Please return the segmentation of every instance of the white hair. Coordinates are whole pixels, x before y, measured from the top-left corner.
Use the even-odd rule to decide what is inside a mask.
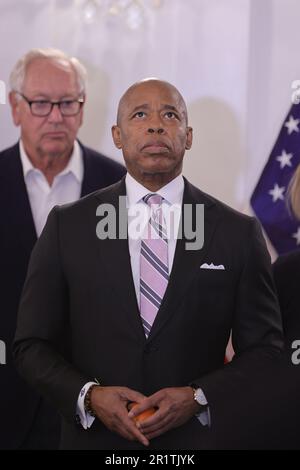
[[[19,92],[23,91],[27,68],[29,64],[38,59],[46,59],[62,65],[70,64],[76,75],[80,95],[81,94],[85,94],[86,88],[87,74],[86,69],[80,61],[74,57],[70,57],[62,51],[58,49],[50,48],[41,49],[40,47],[29,51],[18,60],[13,69],[10,75],[9,81],[11,90]]]

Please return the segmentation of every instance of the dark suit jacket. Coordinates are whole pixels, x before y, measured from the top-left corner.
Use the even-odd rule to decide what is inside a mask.
[[[27,436],[36,418],[38,408],[42,406],[39,398],[18,376],[12,363],[11,350],[12,340],[15,334],[17,310],[31,252],[37,238],[25,184],[19,152],[19,144],[0,152],[0,211],[2,220],[0,234],[0,254],[1,264],[0,277],[1,307],[0,330],[0,340],[5,341],[7,354],[6,365],[0,365],[1,384],[0,389],[0,448],[16,448],[21,446]],[[83,153],[84,169],[84,176],[81,195],[85,195],[119,180],[125,173],[124,167],[102,155],[81,145]],[[51,426],[49,424],[47,431],[49,442]]]
[[[300,340],[300,296],[299,285],[300,263],[300,252],[294,252],[279,257],[273,266],[274,277],[282,315],[285,344],[285,350],[279,362],[270,366],[254,390],[250,388],[243,393],[243,397],[239,396],[240,400],[235,397],[231,397],[231,402],[226,404],[226,409],[222,410],[222,424],[215,434],[215,447],[225,449],[300,449],[299,425],[300,421],[300,409],[299,405],[300,387],[300,365],[293,364],[292,355],[296,352],[292,345],[293,340]],[[230,422],[230,430],[225,430]],[[247,406],[243,406],[245,402]]]
[[[125,195],[125,184],[123,180],[117,184],[93,194],[71,205],[54,209],[49,217],[46,227],[33,252],[21,302],[14,351],[18,369],[34,387],[49,397],[64,416],[62,448],[99,449],[115,449],[140,447],[112,434],[97,420],[88,432],[75,425],[75,412],[79,391],[86,382],[96,377],[104,385],[123,385],[150,394],[164,387],[184,386],[192,382],[201,386],[208,399],[213,420],[220,394],[224,399],[270,356],[276,355],[282,346],[281,325],[278,305],[273,286],[269,257],[257,222],[252,218],[239,214],[186,182],[183,201],[195,209],[196,204],[205,204],[205,240],[203,250],[185,250],[185,239],[178,240],[171,274],[165,296],[147,341],[144,334],[135,294],[127,240],[106,239],[101,241],[96,236],[96,208],[102,203],[110,203],[117,208],[119,195]],[[181,448],[194,449],[203,447],[204,429],[194,417],[184,425],[152,441],[152,447],[163,449]],[[231,328],[237,359],[223,368],[224,355]],[[62,356],[56,345],[66,332],[71,332],[70,360]],[[225,270],[199,269],[203,263],[224,264]]]
[[[293,363],[292,356],[297,353],[298,360],[300,355],[292,346],[295,340],[300,341],[300,292],[299,288],[300,266],[300,251],[296,251],[279,257],[276,261],[273,266],[274,277],[280,305],[282,316],[285,345],[285,356],[280,369],[280,375],[277,373],[277,388],[280,382],[279,393],[281,392],[280,399],[284,413],[281,419],[281,438],[280,442],[283,448],[288,449],[300,449],[299,425],[300,421],[300,408],[299,404],[300,388],[300,364]],[[299,352],[299,344],[297,349]]]
[[[274,277],[278,294],[282,315],[284,335],[287,346],[291,345],[290,343],[295,339],[300,339],[300,291],[299,287],[300,269],[300,251],[298,251],[279,257],[273,266],[274,270]]]

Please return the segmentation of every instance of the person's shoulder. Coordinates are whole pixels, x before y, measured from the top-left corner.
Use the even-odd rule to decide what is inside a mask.
[[[96,171],[98,170],[102,172],[106,170],[111,171],[119,172],[121,177],[127,172],[124,166],[114,160],[99,152],[84,145],[80,141],[80,145],[83,151],[85,156]]]
[[[110,185],[106,187],[95,191],[73,202],[55,207],[55,210],[61,214],[75,214],[86,210],[90,208],[94,209],[100,202],[104,203],[112,198],[114,194],[120,193],[122,186],[124,183],[124,178],[116,183]]]
[[[6,165],[8,163],[12,161],[10,160],[14,157],[17,157],[19,154],[19,144],[17,143],[12,146],[4,149],[0,151],[0,163],[1,167]]]
[[[3,187],[8,187],[8,180],[10,181],[12,177],[13,179],[20,168],[21,170],[21,164],[19,150],[19,145],[18,143],[10,147],[0,151],[0,192]]]
[[[275,283],[280,302],[284,306],[290,303],[295,294],[298,298],[299,294],[298,281],[300,269],[300,251],[296,251],[283,255],[279,256],[273,265],[273,271]]]
[[[233,222],[239,223],[247,225],[257,224],[257,221],[255,217],[245,214],[231,207],[222,201],[211,195],[203,191],[191,184],[192,183],[187,182],[188,188],[194,199],[200,203],[202,203],[209,209],[210,207],[216,209],[219,217],[227,223],[228,221]]]
[[[300,272],[300,250],[292,252],[279,256],[273,265],[274,271],[277,274],[283,273],[285,274],[289,272]]]

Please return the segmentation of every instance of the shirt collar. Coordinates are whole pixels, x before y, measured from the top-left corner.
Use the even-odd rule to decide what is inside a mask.
[[[72,173],[76,178],[80,184],[82,183],[84,172],[82,153],[79,143],[75,139],[72,153],[67,165],[57,176]],[[19,144],[20,156],[23,169],[24,180],[29,173],[37,169],[33,165],[25,151],[24,144],[20,138]]]
[[[182,175],[178,175],[177,177],[154,193],[163,197],[165,201],[169,203],[170,205],[177,204],[181,205],[183,196],[184,188],[184,181]],[[127,172],[125,180],[126,187],[127,199],[129,207],[139,202],[143,197],[151,192],[136,180]]]

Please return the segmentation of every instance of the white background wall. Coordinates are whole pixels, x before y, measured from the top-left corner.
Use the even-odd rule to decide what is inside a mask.
[[[83,142],[120,161],[122,155],[114,148],[110,134],[110,129],[115,120],[115,113],[119,97],[131,83],[147,76],[156,76],[170,81],[178,87],[186,99],[195,136],[193,148],[186,154],[184,173],[195,184],[236,208],[245,209],[251,192],[264,165],[291,102],[291,81],[300,78],[300,26],[300,0],[162,0],[160,8],[152,8],[153,0],[145,0],[145,20],[142,28],[132,31],[126,26],[125,17],[106,15],[105,8],[112,0],[97,0],[99,7],[94,23],[84,22],[83,9],[88,0],[0,0],[0,80],[8,81],[9,72],[18,58],[32,47],[58,47],[82,60],[89,71],[89,84],[85,123],[80,133]],[[9,105],[0,105],[0,150],[15,142],[19,134],[12,124]],[[119,0],[123,4],[133,0]]]

